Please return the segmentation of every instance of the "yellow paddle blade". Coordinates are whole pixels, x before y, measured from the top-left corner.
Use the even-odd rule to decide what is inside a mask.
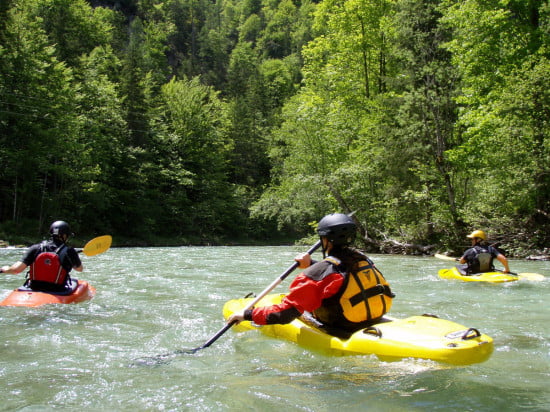
[[[82,250],[83,253],[88,256],[94,256],[103,253],[109,249],[111,245],[112,241],[112,237],[109,235],[100,236],[95,238],[91,240],[86,244]]]
[[[435,257],[439,259],[451,261],[456,261],[459,259],[457,258],[452,257],[445,255],[436,253],[434,256]]]
[[[543,281],[545,278],[545,276],[537,273],[518,273],[517,275],[519,278],[531,281]]]

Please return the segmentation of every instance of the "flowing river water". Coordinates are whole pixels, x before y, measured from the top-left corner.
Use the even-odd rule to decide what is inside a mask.
[[[78,277],[88,280],[98,291],[91,301],[70,305],[52,305],[36,308],[0,307],[0,411],[315,411],[411,411],[446,410],[475,411],[550,411],[550,307],[548,300],[550,285],[550,262],[511,261],[511,269],[517,272],[537,272],[547,276],[543,282],[518,281],[506,284],[483,284],[439,279],[436,272],[453,264],[430,257],[370,255],[397,294],[390,315],[398,318],[428,313],[478,329],[494,338],[495,351],[485,363],[456,367],[425,360],[406,359],[395,362],[382,362],[374,356],[333,357],[311,352],[292,343],[267,337],[255,331],[240,333],[229,330],[211,346],[195,353],[168,357],[164,362],[149,362],[145,360],[200,346],[223,327],[222,308],[225,301],[263,290],[292,264],[294,256],[308,247],[279,246],[275,247],[213,247],[113,248],[101,255],[83,258],[85,269]],[[2,299],[23,282],[23,275],[3,275],[0,279],[0,295]],[[11,264],[22,256],[22,250],[4,249],[0,251],[1,264]],[[274,290],[283,294],[287,289],[293,274]]]

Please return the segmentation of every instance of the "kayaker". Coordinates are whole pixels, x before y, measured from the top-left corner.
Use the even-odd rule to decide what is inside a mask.
[[[228,318],[229,323],[250,320],[260,325],[267,324],[286,324],[305,313],[311,314],[316,322],[326,329],[353,332],[377,322],[390,309],[393,296],[388,283],[367,256],[350,246],[356,236],[356,225],[349,215],[337,213],[324,216],[319,223],[317,230],[322,244],[323,260],[312,264],[311,257],[308,253],[299,256],[295,259],[304,271],[298,275],[290,285],[290,291],[280,304],[237,312]]]
[[[481,230],[475,230],[470,234],[466,236],[471,239],[472,247],[466,250],[463,255],[459,260],[460,265],[457,266],[460,272],[466,275],[472,275],[478,273],[490,272],[495,271],[493,260],[496,258],[504,267],[503,273],[509,273],[510,271],[507,258],[494,247],[486,244],[487,237],[485,232]]]
[[[17,274],[29,267],[28,277],[24,287],[34,290],[52,292],[70,292],[75,283],[71,283],[69,274],[72,269],[82,273],[83,265],[76,250],[66,244],[69,237],[73,235],[69,225],[64,221],[56,221],[51,224],[49,231],[50,239],[29,247],[21,260],[10,266],[7,265],[0,268],[0,272],[11,274]]]

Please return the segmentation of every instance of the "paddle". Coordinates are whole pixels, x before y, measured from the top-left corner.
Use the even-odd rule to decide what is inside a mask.
[[[541,274],[524,272],[520,273],[508,272],[508,274],[516,276],[520,278],[521,279],[523,279],[531,281],[543,281],[545,278],[545,276]]]
[[[269,293],[277,286],[291,273],[299,266],[298,262],[295,262],[277,278],[243,309],[248,310],[252,308],[264,297]],[[212,344],[236,323],[234,322],[228,323],[206,342],[201,346],[186,352],[192,354],[198,351],[208,347]],[[306,252],[310,255],[314,253],[321,245],[321,241],[320,240]]]
[[[436,253],[434,256],[435,257],[439,259],[451,261],[458,261],[461,259],[452,257],[445,255]]]
[[[537,273],[530,273],[526,272],[522,273],[507,272],[509,273],[506,273],[511,275],[516,276],[521,279],[525,279],[531,281],[541,281],[545,279],[546,278],[542,275]],[[455,258],[448,256],[440,254],[436,254],[433,256],[439,259],[450,261],[458,261],[459,259],[460,258]],[[503,272],[499,270],[498,272]]]
[[[164,362],[168,358],[180,354],[193,354],[212,345],[217,340],[235,324],[234,322],[230,323],[226,323],[220,330],[201,346],[193,349],[188,349],[178,350],[174,352],[160,355],[153,357],[138,359],[137,364],[153,365],[157,365]],[[287,277],[291,273],[299,266],[298,262],[295,262],[277,278],[243,309],[246,310],[250,309],[256,305],[259,301],[269,293]],[[311,255],[322,245],[320,240],[306,252]]]
[[[109,235],[104,235],[95,238],[86,243],[83,249],[77,249],[77,252],[81,252],[88,256],[94,256],[103,253],[109,249],[111,245],[112,241],[112,237]]]

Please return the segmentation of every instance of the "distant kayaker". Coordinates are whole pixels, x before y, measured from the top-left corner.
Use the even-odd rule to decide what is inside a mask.
[[[53,292],[70,292],[72,288],[72,284],[69,274],[72,269],[82,273],[83,265],[76,250],[66,244],[69,237],[73,235],[69,225],[64,221],[56,221],[51,224],[49,231],[50,239],[29,247],[21,260],[10,266],[7,265],[0,268],[0,272],[11,274],[17,274],[29,267],[28,277],[24,287],[34,290]]]
[[[391,307],[393,295],[387,282],[369,258],[359,251],[350,247],[356,235],[356,223],[346,214],[335,213],[323,217],[318,225],[317,232],[320,236],[324,260],[313,263],[310,255],[306,253],[298,256],[295,260],[299,263],[299,267],[305,270],[297,276],[290,286],[290,291],[280,304],[237,312],[228,318],[228,323],[250,320],[258,324],[286,324],[305,313],[317,323],[329,331],[334,330],[353,332],[377,322]]]
[[[478,273],[490,272],[495,271],[493,264],[493,260],[496,258],[504,267],[503,273],[509,273],[510,271],[507,258],[495,248],[492,246],[485,244],[487,237],[484,231],[480,230],[476,230],[466,236],[471,239],[472,247],[466,250],[458,262],[462,265],[458,266],[457,267],[462,274],[471,275]]]

